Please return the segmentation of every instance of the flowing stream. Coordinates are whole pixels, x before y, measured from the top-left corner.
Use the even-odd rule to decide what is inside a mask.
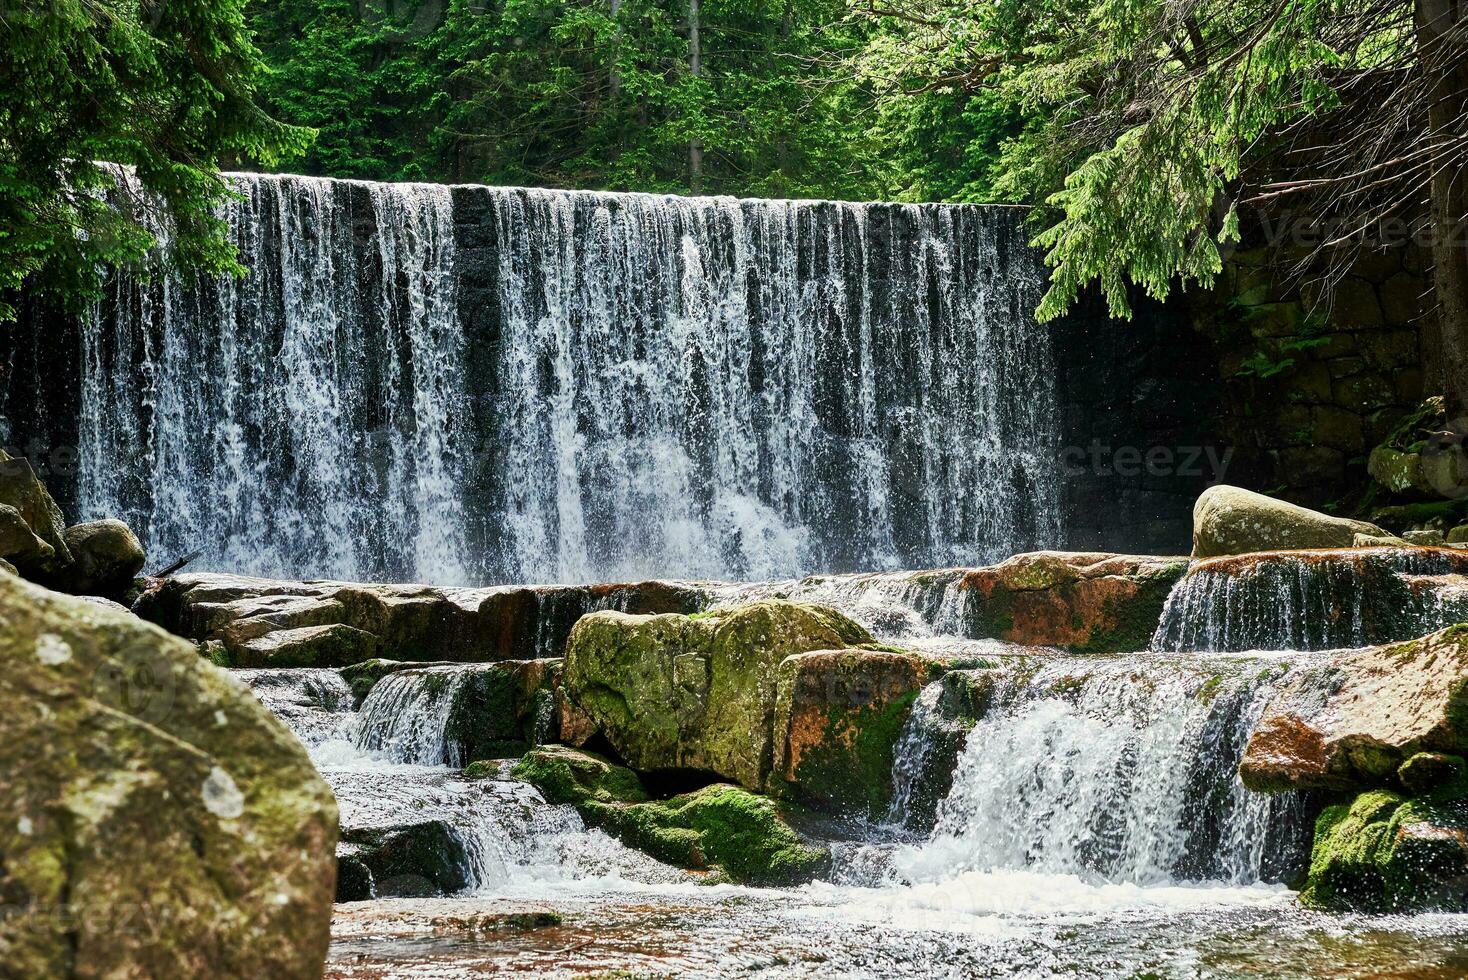
[[[1408,640],[1462,621],[1468,613],[1468,590],[1460,576],[1468,564],[1457,552],[1420,548],[1311,553],[1271,553],[1212,559],[1196,563],[1170,594],[1151,645],[1157,651],[1319,650],[1348,648]]]
[[[1262,968],[1256,945],[1265,937],[1278,960],[1265,971],[1280,976],[1370,975],[1379,967],[1418,962],[1424,970],[1450,964],[1468,928],[1456,915],[1401,920],[1312,916],[1297,910],[1286,884],[1307,861],[1313,805],[1307,798],[1254,795],[1235,774],[1247,733],[1273,691],[1314,660],[1311,654],[1062,656],[997,645],[980,665],[952,672],[926,689],[908,725],[894,770],[900,796],[887,823],[845,829],[832,844],[837,860],[829,881],[782,892],[723,885],[711,887],[627,849],[507,774],[466,779],[445,735],[455,689],[476,665],[408,670],[379,680],[360,707],[335,670],[239,671],[260,698],[300,736],[338,795],[346,836],[438,820],[448,828],[461,869],[445,899],[386,898],[342,908],[332,976],[350,976],[353,956],[380,962],[392,976],[470,976],[491,968],[570,977],[604,966],[714,977],[764,971],[773,976],[914,974],[932,976],[1194,976],[1202,960],[1218,966],[1209,975],[1247,976]],[[555,950],[505,936],[470,938],[431,925],[507,909],[553,910],[576,924],[553,929]],[[420,938],[383,944],[378,932],[420,918]],[[939,785],[938,772],[949,777],[924,818],[919,791]],[[569,957],[560,943],[568,935],[596,949]],[[1358,934],[1339,948],[1340,928],[1349,921]],[[958,692],[977,720],[954,710]],[[375,882],[391,895],[400,881]]]

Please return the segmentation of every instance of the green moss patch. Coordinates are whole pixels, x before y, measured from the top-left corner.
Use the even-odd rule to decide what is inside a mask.
[[[1401,767],[1407,781],[1416,784],[1436,783],[1437,788],[1410,798],[1384,788],[1363,792],[1352,801],[1326,808],[1317,821],[1309,875],[1301,896],[1303,903],[1321,909],[1389,912],[1440,910],[1468,911],[1468,778],[1461,758],[1435,756],[1410,759]]]
[[[589,825],[599,827],[631,846],[667,863],[694,870],[716,869],[729,881],[757,885],[786,885],[809,881],[829,868],[829,851],[806,844],[784,819],[782,807],[772,800],[729,785],[714,785],[664,801],[650,801],[636,773],[591,753],[554,746],[533,750],[515,767],[514,776],[536,785],[550,802],[573,805]]]

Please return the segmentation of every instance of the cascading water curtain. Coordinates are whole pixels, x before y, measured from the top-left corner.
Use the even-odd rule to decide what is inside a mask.
[[[472,187],[373,184],[286,176],[231,175],[239,197],[224,209],[250,276],[199,283],[118,275],[83,332],[80,506],[87,516],[118,515],[137,525],[157,560],[200,549],[200,567],[286,577],[427,580],[444,584],[680,577],[759,579],[810,572],[969,564],[1060,541],[1060,492],[1053,451],[1056,417],[1050,338],[1032,319],[1043,275],[1012,211],[967,207],[747,201]],[[130,174],[119,173],[123,189],[142,199]]]
[[[204,567],[286,577],[411,578],[420,574],[455,583],[472,575],[463,519],[468,429],[462,332],[456,318],[450,190],[437,185],[371,184],[298,177],[232,175],[238,196],[223,209],[249,276],[183,284],[176,276],[116,276],[83,332],[80,504],[87,515],[119,515],[140,528],[155,559],[202,550]],[[130,172],[119,171],[120,184],[132,200],[148,200]],[[166,242],[167,226],[154,218],[153,231]]]

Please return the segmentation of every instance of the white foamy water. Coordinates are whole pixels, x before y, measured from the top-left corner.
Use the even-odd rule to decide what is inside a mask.
[[[1456,623],[1468,614],[1468,601],[1461,581],[1435,581],[1434,577],[1447,577],[1463,563],[1439,550],[1400,548],[1317,555],[1281,553],[1200,561],[1173,587],[1150,645],[1155,651],[1323,650],[1360,647],[1415,638]]]
[[[220,208],[249,276],[214,280],[118,274],[81,330],[78,503],[83,517],[119,516],[138,529],[151,555],[205,552],[197,567],[270,576],[459,583],[605,581],[660,577],[764,579],[818,570],[971,564],[1059,541],[1060,506],[1051,339],[1031,318],[1044,278],[1011,210],[956,206],[767,201],[344,181],[286,175],[226,174],[237,196]],[[119,206],[153,205],[132,172],[117,168]],[[14,406],[15,426],[40,425],[47,406]],[[147,225],[166,244],[171,229],[152,206]]]

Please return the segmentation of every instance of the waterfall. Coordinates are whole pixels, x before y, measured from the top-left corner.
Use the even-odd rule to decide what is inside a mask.
[[[232,671],[302,741],[337,798],[343,832],[411,827],[428,823],[438,825],[458,865],[459,884],[468,892],[519,885],[533,891],[560,878],[607,876],[624,880],[667,882],[680,881],[681,873],[587,828],[571,807],[549,805],[534,786],[505,778],[467,779],[450,767],[462,764],[462,754],[450,734],[450,720],[458,697],[484,664],[408,670],[379,679],[358,712],[350,686],[336,670],[301,668]],[[341,853],[353,853],[355,846],[343,843]]]
[[[975,723],[953,769],[953,788],[937,809],[936,827],[928,842],[907,847],[894,858],[893,870],[909,882],[940,881],[970,873],[1025,870],[1139,884],[1210,880],[1241,884],[1280,879],[1296,868],[1308,846],[1308,819],[1300,798],[1259,795],[1245,789],[1235,773],[1252,725],[1290,668],[1288,662],[1255,657],[1181,662],[1160,659],[1064,658],[1009,667],[990,708]],[[911,751],[899,754],[898,767],[911,763]]]
[[[481,667],[456,665],[402,671],[390,674],[374,684],[361,708],[355,731],[355,748],[379,755],[393,762],[422,765],[460,767],[473,760],[464,760],[461,744],[449,734],[452,713],[460,706],[460,695]]]
[[[462,373],[465,339],[457,321],[450,191],[436,185],[378,184],[242,174],[229,177],[235,195],[221,209],[248,275],[187,283],[174,275],[116,275],[82,331],[79,506],[84,516],[122,516],[140,531],[150,554],[163,558],[202,549],[213,567],[279,577],[408,577],[419,570],[453,583],[469,574],[463,525],[468,401]],[[118,170],[120,192],[150,214],[150,229],[166,244],[169,229],[130,171]]]
[[[341,181],[291,176],[227,174],[235,194],[221,209],[247,275],[200,280],[171,273],[119,272],[80,330],[79,472],[72,494],[81,517],[119,516],[133,524],[159,560],[201,549],[200,567],[270,576],[464,583],[623,580],[663,576],[762,579],[823,571],[976,564],[1059,540],[1059,481],[1052,444],[1057,427],[1050,337],[1031,319],[1044,274],[1012,210],[957,206],[767,201]],[[140,208],[162,243],[170,231],[132,173],[118,168],[118,206]],[[11,400],[6,409],[11,438],[24,443],[44,413]]]
[[[1409,548],[1328,552],[1269,553],[1210,559],[1195,564],[1170,594],[1150,647],[1158,651],[1321,650],[1401,641],[1429,633],[1462,620],[1468,609],[1462,589],[1433,578],[1468,571],[1468,556],[1440,549]]]

